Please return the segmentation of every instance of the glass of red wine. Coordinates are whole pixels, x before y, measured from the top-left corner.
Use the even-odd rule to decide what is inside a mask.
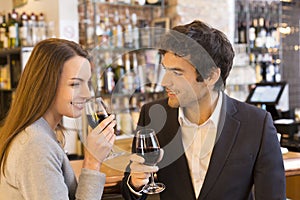
[[[135,149],[136,147],[136,153],[144,158],[145,160],[144,164],[152,166],[156,165],[159,160],[160,156],[160,146],[154,130],[152,129],[145,128],[137,131],[136,136]],[[156,183],[154,180],[154,176],[152,172],[151,174],[151,178],[150,183],[146,184],[143,188],[142,191],[147,194],[156,194],[161,192],[166,188],[164,184],[162,183]]]
[[[100,124],[103,120],[109,116],[108,109],[108,108],[101,97],[95,97],[97,98],[92,98],[88,101],[86,102],[86,106],[85,110],[87,119],[89,126],[93,129]],[[111,159],[124,154],[123,152],[114,152],[112,148],[111,152],[106,159],[106,160]]]

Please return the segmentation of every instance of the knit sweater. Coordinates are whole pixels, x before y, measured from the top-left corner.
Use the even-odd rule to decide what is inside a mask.
[[[42,117],[34,123],[18,134],[14,139],[9,149],[9,155],[6,162],[5,169],[5,177],[1,172],[0,187],[0,200],[71,200],[75,199],[82,200],[97,200],[101,199],[102,194],[105,182],[105,174],[96,171],[83,168],[77,182],[74,172],[63,149],[59,144],[54,133],[46,121]]]

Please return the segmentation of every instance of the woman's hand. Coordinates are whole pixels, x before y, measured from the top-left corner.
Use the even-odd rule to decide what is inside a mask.
[[[105,119],[87,135],[87,137],[84,142],[85,151],[83,167],[86,168],[96,170],[100,170],[100,167],[102,163],[111,151],[112,148],[116,137],[114,133],[114,126],[116,125],[115,116],[116,115],[110,115],[109,117]]]

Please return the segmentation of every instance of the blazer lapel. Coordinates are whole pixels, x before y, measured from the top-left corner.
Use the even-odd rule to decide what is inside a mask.
[[[221,111],[220,120],[217,133],[216,142],[212,154],[210,162],[206,176],[198,199],[204,199],[214,184],[222,170],[223,167],[231,151],[231,149],[235,141],[238,131],[240,122],[232,116],[237,111],[230,98],[223,93],[223,103]]]
[[[165,151],[165,155],[162,161],[157,165],[161,168],[157,173],[163,172],[160,178],[165,180],[173,189],[179,188],[185,188],[183,193],[181,190],[173,191],[173,193],[176,193],[178,199],[196,199],[190,174],[187,160],[186,158],[182,141],[182,134],[180,126],[178,120],[178,109],[171,108],[166,105],[167,117],[166,125],[162,133],[166,134],[162,137],[158,132],[158,137],[162,146]],[[170,178],[170,173],[174,175],[174,179],[169,182]],[[173,180],[180,180],[180,184],[179,182]],[[168,176],[166,177],[163,176],[168,174]],[[178,188],[178,184],[180,185]]]

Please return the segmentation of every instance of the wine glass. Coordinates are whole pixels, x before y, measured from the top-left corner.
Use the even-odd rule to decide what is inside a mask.
[[[106,118],[110,115],[109,114],[107,111],[108,108],[101,97],[95,97],[97,98],[92,98],[88,101],[86,103],[85,112],[89,126],[93,129],[99,124]],[[106,160],[111,159],[124,154],[123,152],[114,152],[112,148],[111,152],[106,159]]]
[[[159,143],[154,130],[145,128],[146,129],[141,129],[137,131],[136,136],[135,149],[136,147],[136,153],[144,158],[145,160],[144,164],[152,166],[156,165],[160,157],[160,148]],[[153,173],[151,173],[151,178],[150,183],[146,184],[143,188],[142,191],[147,194],[156,194],[161,192],[166,188],[164,184],[162,183],[155,183]]]

